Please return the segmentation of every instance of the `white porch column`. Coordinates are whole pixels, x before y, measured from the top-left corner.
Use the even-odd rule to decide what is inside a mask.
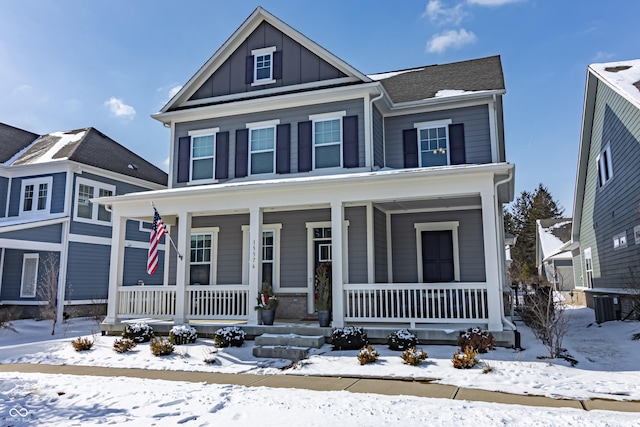
[[[107,315],[104,321],[106,323],[115,323],[118,318],[118,309],[119,301],[118,288],[121,284],[123,276],[124,266],[124,246],[126,226],[126,218],[122,218],[115,210],[112,214],[112,236],[109,275],[109,283],[108,296]]]
[[[499,246],[498,244],[501,240],[498,235],[499,230],[496,226],[496,202],[492,182],[487,186],[491,189],[486,189],[481,192],[481,196],[485,265],[487,289],[488,321],[488,329],[491,331],[503,331],[502,319],[503,315],[502,292],[502,281],[500,275],[500,265]]]
[[[189,270],[188,268],[190,256],[190,246],[191,224],[192,214],[183,210],[178,215],[178,238],[177,247],[182,257],[177,256],[176,265],[176,311],[174,319],[174,324],[183,324],[185,321],[186,286],[188,282]]]
[[[58,273],[56,319],[57,324],[59,325],[63,324],[64,314],[65,290],[66,278],[68,267],[69,226],[70,227],[69,221],[62,223],[62,233],[61,250],[59,253],[59,262],[58,260],[59,269]]]
[[[375,268],[374,225],[374,209],[372,203],[368,203],[366,206],[366,216],[367,238],[367,283],[371,284],[375,283]]]
[[[344,208],[341,201],[335,201],[331,203],[332,252],[332,297],[333,327],[344,327],[344,302],[343,287],[345,274],[344,273],[345,266],[343,262],[344,258],[343,254],[344,250]]]
[[[249,309],[248,324],[253,325],[258,325],[258,311],[252,309],[257,303],[258,292],[262,289],[261,280],[262,241],[262,234],[263,212],[258,206],[250,208],[249,244],[249,292],[248,296],[249,300]]]

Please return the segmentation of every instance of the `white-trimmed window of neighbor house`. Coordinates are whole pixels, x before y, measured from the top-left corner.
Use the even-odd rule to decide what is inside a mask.
[[[22,273],[20,293],[20,298],[34,298],[36,295],[37,280],[39,259],[39,253],[23,253]]]
[[[448,128],[452,121],[449,119],[445,120],[419,123],[413,125],[417,129],[418,135],[418,141],[419,167],[442,166],[450,165],[449,148],[449,141]]]
[[[207,180],[213,180],[215,175],[215,155],[216,133],[219,132],[219,128],[196,130],[188,132],[191,138],[190,181]]]
[[[250,169],[250,175],[270,173],[274,173],[275,169],[275,138],[276,130],[275,126],[265,126],[261,127],[249,127]]]
[[[585,270],[585,279],[586,283],[585,284],[587,288],[593,288],[593,268],[592,253],[591,248],[585,248],[583,254],[584,254]]]
[[[192,233],[190,240],[190,254],[189,277],[189,283],[192,285],[211,285],[215,284],[216,270],[217,236],[219,228],[215,227],[214,228],[202,229]]]
[[[20,215],[47,214],[50,212],[51,199],[52,177],[44,177],[42,178],[35,178],[22,180],[20,207]]]
[[[342,153],[343,132],[342,117],[346,116],[346,111],[314,115],[309,117],[313,124],[312,136],[313,140],[313,163],[314,169],[335,168],[342,167],[342,162],[343,158]]]
[[[597,165],[598,179],[599,187],[603,187],[613,176],[613,171],[611,153],[610,145],[608,142],[597,158]]]
[[[275,46],[265,48],[252,50],[251,53],[254,59],[253,85],[262,85],[276,82],[274,81],[273,74],[273,54],[276,50]]]
[[[112,185],[86,179],[78,177],[76,181],[76,203],[74,213],[74,221],[108,225],[111,223],[111,213],[106,209],[104,205],[96,204],[90,201],[91,198],[106,197],[113,196],[116,191],[116,187]]]

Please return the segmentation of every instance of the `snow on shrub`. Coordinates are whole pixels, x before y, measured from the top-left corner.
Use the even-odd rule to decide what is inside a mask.
[[[495,349],[495,339],[491,333],[478,327],[473,327],[464,332],[460,332],[460,335],[458,339],[458,346],[461,348],[471,347],[478,353],[485,353],[489,350]]]
[[[361,327],[349,326],[347,327],[339,328],[332,330],[332,350],[355,350],[360,349],[367,345],[368,343],[367,335]]]
[[[379,358],[379,354],[371,344],[362,348],[359,353],[357,358],[362,366],[366,364],[375,362]]]
[[[411,348],[415,348],[418,344],[418,340],[416,336],[412,333],[406,329],[402,329],[394,332],[390,334],[387,338],[387,344],[391,350],[399,351]]]
[[[225,327],[217,330],[214,335],[214,345],[219,348],[224,347],[242,347],[246,334],[243,330],[236,326],[232,326],[230,327]]]
[[[169,333],[169,341],[173,344],[178,345],[194,343],[197,339],[197,330],[193,327],[189,325],[177,325],[173,326]]]
[[[412,347],[403,351],[401,356],[405,364],[416,366],[423,361],[428,357],[426,352],[421,349],[417,351],[416,347]]]
[[[154,336],[153,330],[151,326],[144,322],[141,322],[133,324],[126,324],[121,337],[131,339],[137,343],[149,342]]]

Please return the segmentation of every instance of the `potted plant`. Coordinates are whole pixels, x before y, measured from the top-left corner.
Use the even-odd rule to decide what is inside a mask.
[[[269,283],[263,283],[262,291],[258,295],[257,299],[258,303],[255,307],[255,309],[260,311],[261,318],[264,325],[273,325],[274,320],[275,316],[275,312],[278,306],[279,301],[272,291],[272,288]]]
[[[330,322],[332,303],[331,293],[332,283],[330,275],[330,271],[331,263],[322,263],[316,268],[315,283],[315,294],[314,296],[315,308],[318,313],[318,319],[321,327],[329,327]]]

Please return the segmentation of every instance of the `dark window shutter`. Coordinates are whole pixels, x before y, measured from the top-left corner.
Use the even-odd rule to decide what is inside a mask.
[[[348,116],[343,118],[343,163],[345,168],[353,168],[359,166],[359,152],[358,129],[358,115]]]
[[[254,71],[254,57],[249,55],[246,59],[245,82],[246,84],[250,84],[253,83]]]
[[[276,147],[276,173],[281,174],[290,173],[290,124],[282,124],[277,126]]]
[[[216,165],[215,168],[215,179],[228,179],[228,170],[229,148],[229,132],[219,132],[216,136],[216,150],[215,161]]]
[[[307,172],[312,170],[312,121],[298,122],[298,172]]]
[[[246,177],[248,173],[248,129],[240,129],[236,131],[235,167],[235,177]]]
[[[404,168],[411,168],[418,167],[418,148],[417,129],[409,129],[403,130],[403,140],[404,162]]]
[[[278,79],[282,79],[282,51],[276,51],[274,52],[273,53],[273,79],[278,80]]]
[[[464,130],[464,126],[461,122],[460,124],[449,124],[449,137],[450,159],[451,164],[453,165],[466,163],[465,145]]]
[[[191,137],[187,136],[185,137],[180,137],[178,141],[178,154],[177,177],[177,182],[188,182],[190,175],[190,167],[191,141]]]

